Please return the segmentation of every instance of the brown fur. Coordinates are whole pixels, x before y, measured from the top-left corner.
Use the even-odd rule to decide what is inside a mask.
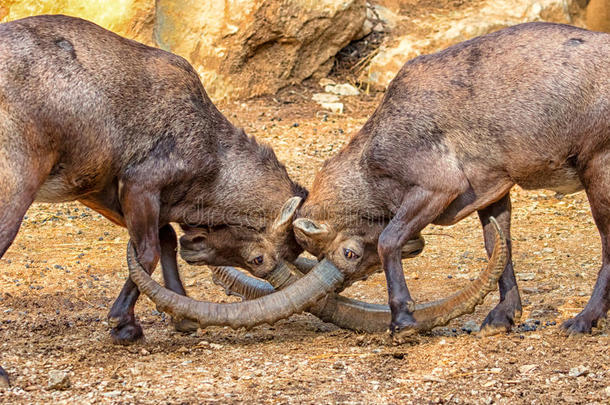
[[[151,273],[161,257],[167,287],[184,295],[184,290],[178,277],[175,253],[177,238],[169,223],[183,224],[187,231],[186,242],[198,236],[209,253],[206,263],[236,265],[257,270],[271,268],[283,255],[292,260],[302,251],[290,232],[279,233],[271,227],[285,201],[296,195],[304,197],[307,192],[288,177],[286,170],[269,147],[260,144],[230,123],[210,101],[194,69],[181,57],[126,39],[84,20],[62,16],[37,16],[0,25],[0,256],[8,249],[19,228],[23,215],[33,201],[56,202],[77,200],[99,212],[116,224],[127,227],[143,266]],[[129,279],[109,315],[116,342],[128,342],[141,337],[142,332],[134,317],[133,307],[139,293]],[[247,261],[264,255],[264,264],[257,266]]]
[[[363,127],[339,153],[327,161],[316,177],[310,195],[300,211],[296,239],[315,255],[336,257],[345,272],[360,275],[362,264],[378,253],[385,270],[393,316],[392,330],[400,330],[414,321],[407,308],[410,295],[405,283],[399,254],[401,245],[416,236],[429,223],[451,225],[477,210],[484,227],[487,252],[493,250],[493,236],[488,219],[493,215],[498,219],[506,236],[510,235],[510,190],[516,183],[527,189],[545,188],[568,194],[585,188],[604,244],[604,263],[592,297],[585,310],[565,326],[575,332],[589,331],[610,307],[610,176],[607,169],[610,155],[610,35],[558,24],[533,23],[515,26],[456,45],[436,54],[421,56],[406,63],[389,86],[381,104]],[[510,260],[500,281],[501,301],[483,323],[487,330],[507,330],[521,314],[521,304]],[[348,243],[356,244],[360,258],[354,262],[342,257]],[[365,218],[376,218],[371,226]]]

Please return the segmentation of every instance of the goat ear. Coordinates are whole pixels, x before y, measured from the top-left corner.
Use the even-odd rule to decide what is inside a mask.
[[[278,216],[275,220],[272,226],[272,231],[275,233],[284,233],[288,230],[292,223],[295,213],[302,201],[302,197],[292,197],[285,202]]]
[[[327,239],[330,235],[330,231],[329,227],[325,224],[319,223],[310,219],[304,218],[297,218],[293,223],[293,227],[295,234],[304,236],[304,237],[316,240]]]

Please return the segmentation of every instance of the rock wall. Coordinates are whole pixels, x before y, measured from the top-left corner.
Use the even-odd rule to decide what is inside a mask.
[[[576,0],[494,0],[472,1],[463,8],[449,9],[444,13],[433,12],[423,16],[403,14],[404,8],[400,0],[382,0],[379,2],[388,7],[389,12],[385,12],[387,21],[386,26],[394,25],[399,28],[391,29],[391,33],[371,61],[368,67],[361,72],[360,80],[370,84],[379,89],[385,88],[405,62],[421,54],[432,53],[459,42],[509,26],[521,23],[535,21],[546,21],[585,26],[581,4]],[[607,2],[607,0],[591,0],[594,1]]]
[[[284,86],[299,83],[309,77],[325,77],[333,66],[335,55],[352,40],[364,38],[371,33],[385,36],[382,46],[360,64],[359,81],[383,90],[404,63],[417,55],[434,52],[461,41],[511,25],[529,21],[549,21],[567,23],[610,32],[610,0],[404,0],[194,0],[0,0],[0,23],[32,15],[58,13],[82,17],[127,37],[174,52],[188,59],[199,73],[206,89],[213,99],[235,99],[275,93]]]
[[[610,0],[591,0],[588,5],[586,11],[586,17],[585,19],[587,28],[594,30],[606,32],[610,32]]]
[[[248,97],[274,92],[285,86],[297,83],[313,75],[325,76],[332,67],[336,53],[350,42],[360,30],[365,19],[365,0],[282,0],[278,1],[246,0],[204,2],[200,0],[157,0],[157,12],[154,36],[159,46],[189,59],[201,76],[208,92],[215,99]]]
[[[210,1],[190,0],[0,0],[0,21],[7,21],[38,14],[64,14],[85,18],[122,35],[178,54],[188,59],[199,73],[206,89],[213,99],[242,98],[275,93],[280,88],[297,83],[313,75],[325,76],[332,67],[336,53],[350,42],[362,28],[366,11],[366,0],[216,0]]]
[[[28,0],[0,0],[0,22],[4,22],[35,15],[46,14],[63,14],[87,19],[121,35],[150,45],[154,45],[152,38],[154,19],[155,0]]]

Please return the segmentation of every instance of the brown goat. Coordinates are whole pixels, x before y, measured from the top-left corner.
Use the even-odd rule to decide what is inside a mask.
[[[169,223],[182,224],[186,233],[182,240],[186,255],[194,246],[200,253],[193,261],[219,265],[233,265],[248,268],[256,275],[263,277],[279,268],[284,259],[294,260],[302,251],[290,230],[293,214],[306,191],[291,180],[271,149],[261,145],[231,124],[216,108],[207,96],[195,71],[183,58],[121,37],[90,22],[65,16],[38,16],[2,24],[0,30],[0,257],[4,254],[17,234],[25,212],[34,201],[59,202],[78,200],[120,226],[126,227],[138,253],[138,260],[150,274],[161,259],[166,285],[180,295],[185,293],[179,278],[176,259],[177,236]],[[134,308],[139,292],[132,281],[128,280],[109,314],[113,339],[119,343],[132,342],[143,335],[134,315]],[[0,384],[9,382],[5,372],[0,368]]]
[[[368,263],[379,254],[385,272],[392,316],[391,329],[397,337],[419,327],[411,312],[412,300],[404,278],[400,255],[401,247],[430,223],[445,225],[454,224],[476,210],[483,226],[486,250],[490,255],[494,247],[493,230],[489,218],[496,217],[506,237],[510,238],[510,190],[516,183],[527,189],[547,188],[565,194],[585,189],[602,239],[603,264],[589,302],[581,313],[562,325],[571,333],[589,332],[610,308],[610,97],[610,35],[558,24],[530,23],[508,28],[458,44],[438,53],[419,57],[407,62],[390,84],[380,105],[364,126],[338,154],[325,162],[293,225],[298,240],[308,252],[331,261],[349,280],[366,276]],[[522,305],[510,259],[499,282],[500,301],[483,322],[482,333],[506,332],[520,318]]]

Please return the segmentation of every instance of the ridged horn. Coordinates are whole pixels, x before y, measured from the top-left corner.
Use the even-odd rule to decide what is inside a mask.
[[[477,305],[481,303],[487,294],[493,290],[506,265],[507,257],[507,245],[504,236],[495,219],[491,218],[492,223],[496,231],[496,236],[494,250],[486,268],[479,276],[465,288],[446,299],[427,303],[416,304],[413,309],[413,315],[417,322],[416,330],[427,330],[447,324],[451,320],[464,314],[473,312]],[[388,306],[368,303],[335,294],[331,294],[307,310],[324,321],[348,329],[366,332],[380,332],[386,330],[391,320],[391,314]],[[275,289],[268,283],[246,275],[236,269],[229,267],[212,267],[215,282],[234,294],[246,299],[252,299],[272,293]],[[296,267],[303,273],[308,272],[316,262],[310,259],[300,258],[295,261]]]
[[[127,258],[130,276],[140,291],[148,296],[157,306],[159,310],[169,313],[176,319],[191,319],[197,321],[202,328],[213,325],[228,326],[236,329],[242,327],[248,328],[265,323],[272,324],[295,313],[299,313],[336,289],[343,281],[343,275],[332,263],[326,260],[321,261],[310,273],[283,289],[257,299],[235,303],[227,303],[223,304],[199,301],[175,293],[161,286],[149,276],[137,260],[135,250],[130,240],[128,245]],[[273,272],[279,274],[285,274],[286,270]],[[278,266],[288,266],[281,261]]]

